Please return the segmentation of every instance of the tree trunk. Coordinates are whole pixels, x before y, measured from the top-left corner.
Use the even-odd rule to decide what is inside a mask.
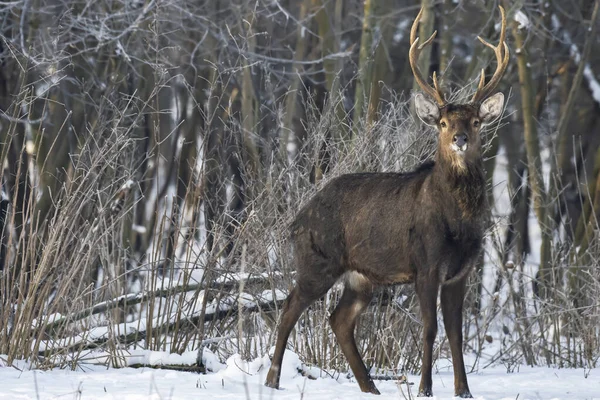
[[[318,7],[318,11],[315,17],[318,25],[318,29],[321,45],[326,84],[326,91],[328,94],[326,107],[333,107],[334,111],[335,119],[331,126],[332,135],[337,143],[348,138],[347,125],[345,122],[345,112],[343,102],[343,93],[340,92],[340,73],[343,69],[342,60],[335,58],[326,58],[340,51],[341,22],[343,7],[343,0],[335,0],[333,15],[333,24],[330,23],[329,3],[322,0],[313,0],[313,6]]]
[[[288,148],[290,133],[293,133],[296,138],[296,142],[299,147],[297,134],[294,128],[294,120],[300,111],[299,108],[299,103],[301,88],[301,80],[304,70],[300,61],[304,61],[309,44],[309,36],[306,31],[305,24],[309,22],[306,20],[307,12],[313,0],[304,0],[300,7],[300,11],[298,20],[300,21],[296,29],[296,42],[294,56],[294,62],[292,65],[292,73],[290,86],[285,98],[285,114],[279,140],[280,150],[280,159],[287,165],[288,152]]]
[[[444,0],[442,7],[442,26],[440,38],[440,47],[439,56],[440,60],[439,69],[440,73],[444,75],[450,75],[449,68],[453,53],[453,45],[454,33],[449,29],[450,25],[454,20],[454,14],[452,17],[450,13],[454,6],[452,0]]]
[[[543,297],[547,294],[545,289],[551,286],[552,275],[550,257],[551,234],[548,218],[547,207],[548,203],[546,191],[542,176],[542,167],[539,141],[536,122],[534,118],[534,107],[535,89],[532,81],[529,56],[525,44],[525,33],[519,27],[517,21],[511,20],[512,32],[515,41],[521,98],[521,110],[523,119],[529,177],[529,181],[532,191],[533,206],[542,233],[541,256],[539,273],[538,294]]]
[[[242,140],[242,155],[245,186],[246,190],[257,191],[261,190],[255,186],[261,183],[260,178],[261,174],[259,153],[254,138],[257,127],[256,105],[257,101],[252,76],[252,65],[245,59],[242,72],[241,105],[242,130],[241,134]],[[246,33],[246,40],[249,53],[255,52],[256,42],[254,35],[253,26],[254,22],[252,16],[249,16],[247,20],[250,25]]]

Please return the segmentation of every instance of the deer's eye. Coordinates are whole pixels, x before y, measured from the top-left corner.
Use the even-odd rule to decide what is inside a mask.
[[[480,123],[480,121],[478,120],[474,120],[473,122],[473,126],[475,127],[479,127]]]
[[[447,125],[443,120],[440,124],[441,128],[446,128],[447,126]]]

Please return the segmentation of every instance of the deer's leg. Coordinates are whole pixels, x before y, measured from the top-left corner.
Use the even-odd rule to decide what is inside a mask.
[[[462,330],[462,313],[466,284],[466,279],[446,286],[442,286],[441,293],[441,303],[444,323],[451,350],[453,362],[455,392],[455,396],[463,398],[472,398],[467,381],[463,357],[463,352],[462,345],[463,341]]]
[[[350,279],[347,281],[341,298],[336,308],[330,318],[330,323],[342,350],[348,361],[356,379],[362,391],[376,394],[380,394],[373,382],[365,365],[360,355],[355,340],[354,333],[357,317],[366,309],[373,295],[373,287],[371,283],[359,274],[359,277]]]
[[[323,280],[317,285],[312,282],[306,282],[300,279],[294,288],[287,298],[285,302],[278,330],[275,348],[271,366],[267,375],[265,385],[272,388],[279,388],[279,383],[281,371],[281,366],[288,338],[293,328],[303,311],[312,303],[324,295],[335,282],[337,278],[329,276],[330,277],[323,277]]]
[[[429,397],[433,396],[432,385],[432,372],[433,346],[437,332],[436,306],[438,290],[439,289],[437,277],[427,276],[417,280],[416,289],[419,300],[423,325],[423,353],[421,373],[421,379],[419,389],[419,396]]]

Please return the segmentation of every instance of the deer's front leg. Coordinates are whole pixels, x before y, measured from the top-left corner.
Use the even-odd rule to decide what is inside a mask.
[[[437,273],[433,273],[417,279],[416,289],[420,304],[423,326],[423,354],[421,374],[421,380],[419,388],[419,396],[424,396],[429,397],[433,396],[432,385],[432,370],[433,346],[437,332],[436,305],[438,290],[438,284]]]
[[[464,363],[462,345],[463,341],[462,330],[462,313],[466,284],[466,279],[441,287],[441,305],[444,323],[451,350],[452,356],[454,374],[455,396],[463,398],[472,398],[468,385],[467,380]]]

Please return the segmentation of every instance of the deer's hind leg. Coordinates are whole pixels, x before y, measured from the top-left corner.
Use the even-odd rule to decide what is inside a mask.
[[[265,385],[272,388],[279,388],[282,361],[290,333],[304,310],[321,297],[329,290],[342,274],[341,270],[337,267],[332,265],[325,260],[312,257],[312,264],[304,265],[298,269],[296,285],[287,298],[284,305],[278,329],[276,343],[271,365],[266,380]]]
[[[355,272],[350,272],[347,277],[343,294],[336,308],[330,318],[330,323],[342,350],[348,361],[358,383],[362,391],[376,394],[380,394],[373,382],[367,369],[359,353],[355,340],[354,332],[357,319],[362,312],[366,309],[373,295],[373,285],[367,278],[362,275]]]

